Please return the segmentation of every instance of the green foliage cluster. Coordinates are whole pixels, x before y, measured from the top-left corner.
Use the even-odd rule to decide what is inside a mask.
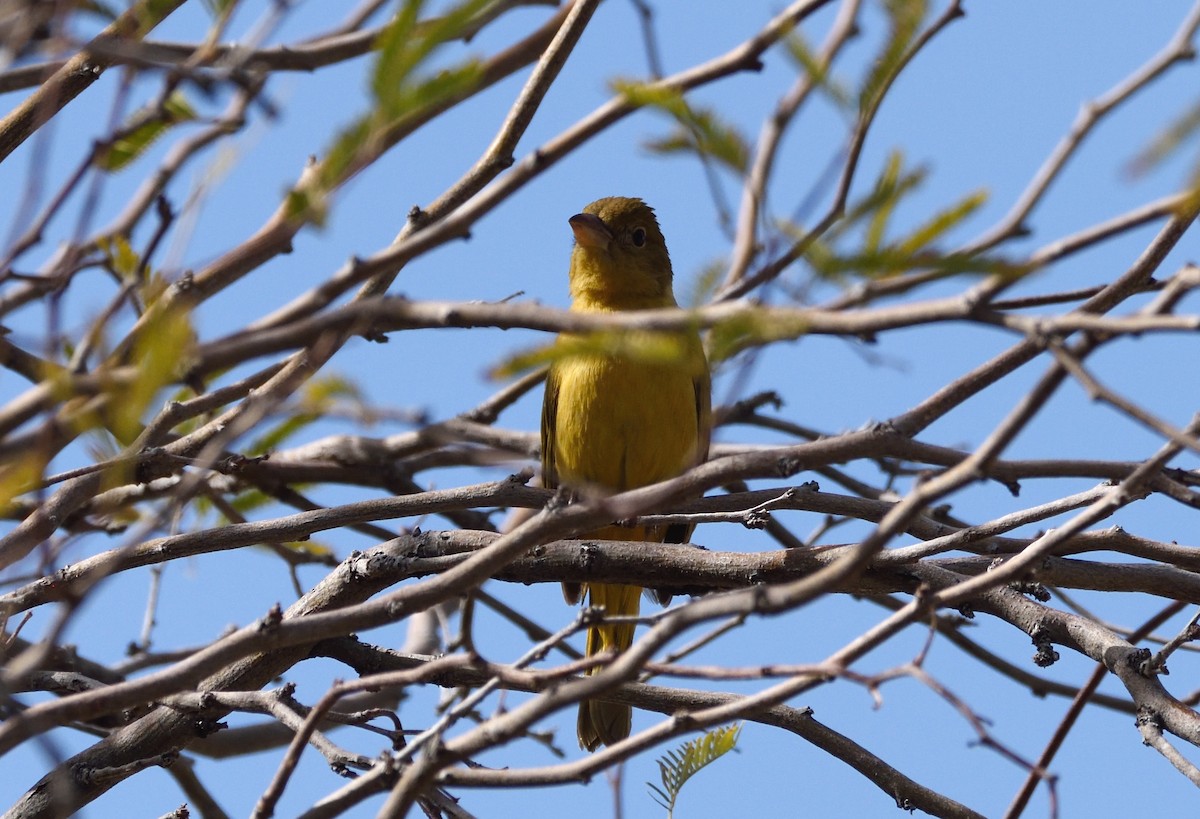
[[[662,787],[647,783],[656,802],[666,809],[668,818],[673,816],[683,785],[701,770],[729,752],[735,749],[741,730],[741,724],[716,727],[695,739],[684,743],[676,750],[668,751],[666,755],[658,760]]]

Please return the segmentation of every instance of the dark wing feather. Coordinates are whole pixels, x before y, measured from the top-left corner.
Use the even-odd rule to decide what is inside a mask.
[[[557,412],[559,393],[559,381],[556,372],[552,366],[546,376],[541,421],[541,448],[542,486],[552,489],[558,486],[554,443],[556,431]]]

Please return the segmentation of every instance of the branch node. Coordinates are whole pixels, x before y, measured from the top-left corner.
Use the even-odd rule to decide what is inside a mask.
[[[520,486],[527,486],[529,482],[534,476],[534,470],[530,467],[526,467],[516,473],[510,474],[505,480],[508,484]]]
[[[1038,667],[1045,668],[1051,666],[1060,659],[1060,655],[1054,648],[1051,639],[1039,628],[1035,628],[1031,634],[1031,638],[1036,648],[1033,660]]]
[[[604,621],[606,610],[603,606],[588,605],[582,608],[580,612],[579,619],[582,626],[594,626],[600,624]]]
[[[751,510],[745,514],[742,523],[745,528],[755,530],[760,530],[765,528],[772,518],[772,516],[769,511],[761,510]]]
[[[233,475],[243,471],[246,467],[269,460],[270,452],[260,456],[251,457],[236,453],[223,459],[215,465],[217,470],[223,474]]]
[[[784,478],[789,478],[798,472],[802,468],[800,459],[790,455],[785,455],[776,460],[776,471],[779,477]]]
[[[205,738],[228,728],[228,723],[217,720],[198,718],[192,724],[194,735],[199,738]]]
[[[699,730],[700,727],[690,712],[680,710],[672,714],[672,721],[675,727],[685,730]]]
[[[1135,725],[1140,728],[1144,726],[1153,727],[1157,731],[1161,731],[1163,724],[1161,716],[1156,710],[1147,705],[1140,705],[1137,710],[1136,714]],[[1152,744],[1148,737],[1144,737],[1143,744],[1148,745]]]
[[[1141,648],[1137,648],[1130,652],[1126,659],[1126,663],[1140,674],[1144,676],[1153,676],[1157,670],[1153,665],[1153,653],[1147,648]]]
[[[1010,588],[1019,593],[1030,597],[1043,603],[1047,602],[1051,599],[1051,595],[1042,583],[1035,581],[1016,581],[1010,584]]]
[[[283,613],[280,604],[275,602],[264,617],[260,619],[257,627],[260,632],[265,633],[273,631],[278,627],[282,620]]]

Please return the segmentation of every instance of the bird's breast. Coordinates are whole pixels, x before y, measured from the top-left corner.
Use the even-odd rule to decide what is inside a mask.
[[[685,363],[653,363],[602,356],[579,356],[556,363],[559,391],[555,424],[555,460],[560,480],[568,484],[597,486],[614,490],[624,490],[654,483],[677,475],[692,465],[698,453],[698,430],[696,378]]]

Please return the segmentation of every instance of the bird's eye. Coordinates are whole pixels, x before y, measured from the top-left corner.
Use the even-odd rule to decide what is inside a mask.
[[[631,236],[633,244],[637,247],[641,247],[645,245],[646,239],[646,232],[644,228],[639,227],[634,229]]]

